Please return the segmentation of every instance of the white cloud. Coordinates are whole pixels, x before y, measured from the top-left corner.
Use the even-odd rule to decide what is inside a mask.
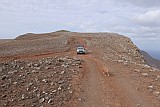
[[[127,2],[133,4],[133,5],[147,8],[154,7],[159,7],[160,5],[160,0],[117,0],[120,2]]]
[[[133,19],[137,24],[144,26],[160,26],[160,10],[157,10],[153,11],[149,11],[145,13],[140,15],[137,17]]]
[[[141,38],[144,40],[153,38],[158,39],[160,38],[160,0],[114,0],[63,0],[24,0],[0,0],[0,38],[13,38],[21,34],[29,32],[37,33],[48,32],[52,32],[56,30],[65,29],[73,31],[87,32],[100,32],[102,31],[115,32],[126,35],[133,38]]]

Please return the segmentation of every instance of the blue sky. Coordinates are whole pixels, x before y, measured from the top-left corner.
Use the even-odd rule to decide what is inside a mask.
[[[138,47],[144,50],[151,50],[160,51],[160,34],[160,0],[136,0],[138,1],[132,0],[0,0],[0,39],[5,38],[14,38],[19,35],[30,32],[34,33],[38,33],[51,32],[62,29],[65,29],[73,31],[84,32],[116,32],[127,36],[131,38]]]

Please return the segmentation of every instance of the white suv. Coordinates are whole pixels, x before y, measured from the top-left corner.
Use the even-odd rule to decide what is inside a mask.
[[[77,54],[85,54],[85,50],[83,46],[78,46],[77,49]]]

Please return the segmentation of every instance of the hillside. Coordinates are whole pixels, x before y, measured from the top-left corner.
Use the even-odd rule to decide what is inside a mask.
[[[145,59],[147,64],[158,69],[160,69],[160,60],[155,59],[150,56],[147,52],[143,51],[141,51],[141,53],[144,57],[144,59]]]
[[[19,36],[13,40],[7,42],[3,42],[0,46],[0,86],[1,84],[0,93],[1,96],[0,101],[1,107],[5,106],[9,107],[14,106],[20,106],[28,107],[33,106],[37,107],[41,106],[46,107],[94,107],[134,107],[160,107],[160,83],[159,85],[160,77],[160,70],[154,68],[148,65],[147,64],[141,52],[133,43],[130,39],[122,35],[115,33],[81,33],[61,31],[60,32],[56,32],[41,34],[25,34]],[[84,55],[76,55],[76,46],[79,44],[83,44],[88,52]]]

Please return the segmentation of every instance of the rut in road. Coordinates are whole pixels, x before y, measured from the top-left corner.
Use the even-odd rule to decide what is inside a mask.
[[[88,56],[83,56],[83,59],[85,59],[87,68],[86,73],[86,77],[84,77],[83,83],[82,94],[80,96],[81,100],[82,98],[81,102],[79,102],[78,106],[81,107],[109,107],[109,105],[113,105],[117,107],[121,107],[123,103],[124,106],[123,100],[119,99],[121,98],[115,97],[117,96],[115,92],[114,94],[112,87],[111,89],[110,84],[105,83],[107,82],[105,78],[110,78],[105,76],[102,73],[103,66],[99,63],[96,62],[92,57]]]

